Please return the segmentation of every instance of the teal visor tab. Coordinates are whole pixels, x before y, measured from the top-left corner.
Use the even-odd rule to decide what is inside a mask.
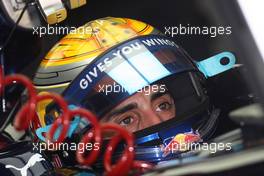
[[[46,141],[46,137],[42,134],[47,134],[51,128],[52,124],[50,125],[48,125],[44,127],[39,128],[36,130],[36,134],[37,136],[40,140],[45,142]],[[67,138],[68,137],[70,138],[73,134],[76,129],[77,129],[78,125],[80,122],[80,118],[78,117],[79,118],[75,118],[74,121],[71,122],[69,130],[67,134]],[[54,136],[53,140],[57,140],[61,133],[62,127],[63,126],[60,126],[55,133],[55,138]]]
[[[236,59],[234,55],[230,52],[223,52],[221,53],[216,55],[209,58],[196,63],[199,69],[205,76],[206,77],[211,77],[226,71],[230,69],[235,65]]]
[[[47,125],[43,127],[38,128],[36,131],[35,130],[37,136],[41,141],[45,142],[46,140],[46,134],[48,133],[51,128],[51,126],[54,124],[49,124],[51,125]],[[75,116],[75,119],[71,122],[68,133],[67,132],[67,137],[69,137],[70,138],[78,127],[81,122],[81,118],[79,116]],[[60,126],[55,133],[55,140],[57,140],[61,133],[62,127],[63,126]],[[77,109],[77,106],[73,105],[69,105],[68,108],[71,110]],[[44,133],[45,135],[43,135]]]

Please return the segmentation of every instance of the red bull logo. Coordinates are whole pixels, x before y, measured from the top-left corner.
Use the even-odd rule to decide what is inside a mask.
[[[189,150],[191,146],[189,146],[193,143],[202,141],[202,140],[199,134],[189,133],[181,133],[179,134],[178,134],[170,141],[168,145],[167,145],[162,149],[164,153],[163,152],[163,157],[165,157],[169,154],[171,153],[182,152]]]

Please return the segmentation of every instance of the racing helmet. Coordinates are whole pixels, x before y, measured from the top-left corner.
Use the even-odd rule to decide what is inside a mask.
[[[180,156],[189,150],[182,150],[178,148],[174,150],[170,148],[173,144],[181,142],[199,142],[208,139],[213,132],[220,112],[210,103],[205,84],[205,79],[232,68],[235,62],[235,56],[229,52],[224,52],[199,62],[195,61],[178,45],[171,39],[162,34],[153,27],[145,23],[131,19],[107,17],[92,21],[88,23],[67,35],[56,44],[42,61],[34,79],[34,84],[40,93],[48,91],[62,94],[69,104],[69,108],[82,107],[88,109],[97,115],[100,121],[106,117],[116,107],[130,98],[141,93],[154,92],[165,94],[172,99],[171,104],[174,108],[173,117],[154,125],[147,126],[146,128],[133,131],[136,137],[136,159],[149,161],[155,163]],[[51,125],[60,112],[54,103],[47,101],[37,107],[42,129]],[[37,135],[41,138],[42,131]],[[141,117],[150,119],[153,117]],[[85,125],[90,126],[88,121]],[[76,129],[74,133],[80,131]]]

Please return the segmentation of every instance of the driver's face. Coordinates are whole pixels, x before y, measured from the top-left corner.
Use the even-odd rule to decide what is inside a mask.
[[[149,88],[137,93],[124,101],[104,116],[101,121],[103,123],[109,122],[118,124],[122,126],[131,132],[133,132],[147,128],[165,121],[175,117],[175,113],[176,109],[173,99],[168,92],[164,92],[159,91],[153,92],[151,88]]]

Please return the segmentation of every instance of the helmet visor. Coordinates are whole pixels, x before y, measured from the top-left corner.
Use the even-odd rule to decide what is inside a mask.
[[[91,110],[100,117],[106,113],[122,101],[146,87],[164,78],[181,72],[197,70],[194,64],[173,41],[165,37],[152,35],[153,36],[145,36],[128,41],[116,47],[101,55],[99,59],[87,66],[70,85],[63,93],[64,97],[71,103]]]

